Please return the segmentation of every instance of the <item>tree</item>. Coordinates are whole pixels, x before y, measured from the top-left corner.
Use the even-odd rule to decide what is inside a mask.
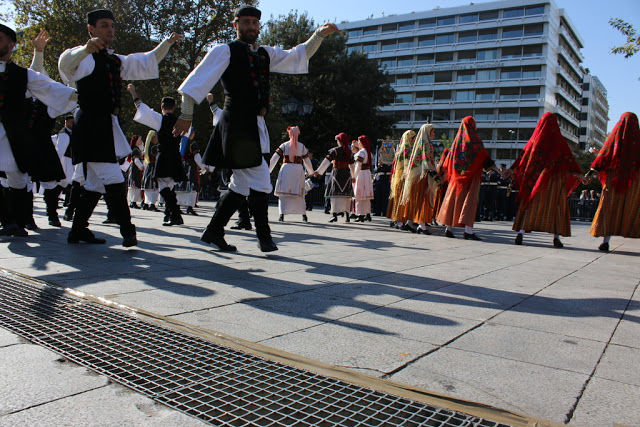
[[[617,46],[611,49],[612,54],[623,54],[626,59],[632,56],[640,50],[640,37],[636,35],[636,31],[632,25],[619,18],[613,18],[609,20],[611,26],[618,30],[627,37],[627,43],[621,46]]]
[[[392,132],[392,119],[381,116],[378,107],[390,104],[395,99],[395,94],[389,83],[388,77],[378,69],[377,62],[360,53],[347,54],[345,35],[334,34],[325,39],[319,49],[310,61],[308,75],[287,75],[275,73],[271,75],[271,91],[272,109],[266,120],[270,130],[272,148],[277,147],[286,137],[286,126],[291,125],[299,125],[301,129],[301,140],[310,148],[318,153],[323,153],[336,144],[333,136],[344,131],[354,139],[365,133],[373,142]],[[315,30],[317,26],[307,15],[293,12],[286,16],[280,16],[267,22],[260,40],[262,44],[290,48],[305,42]],[[309,100],[313,102],[313,110],[310,115],[297,117],[285,116],[281,110],[282,101],[292,97],[301,100]]]

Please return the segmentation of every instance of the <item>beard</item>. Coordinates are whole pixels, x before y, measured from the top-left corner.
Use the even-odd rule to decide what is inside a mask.
[[[254,44],[257,40],[259,33],[259,31],[252,32],[250,33],[239,31],[238,32],[238,39],[242,41],[249,44]]]

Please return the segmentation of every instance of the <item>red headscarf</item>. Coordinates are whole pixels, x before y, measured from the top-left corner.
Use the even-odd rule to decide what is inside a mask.
[[[372,160],[371,153],[371,146],[369,138],[365,135],[358,136],[358,140],[362,148],[366,149],[367,157],[366,161],[364,164],[365,166],[368,165],[370,166]]]
[[[352,155],[350,151],[349,144],[350,139],[346,133],[342,132],[335,137],[336,140],[341,142],[341,145],[344,151],[345,155],[345,156],[348,160]]]
[[[139,138],[141,139],[141,136],[139,135],[133,135],[130,141],[130,147],[132,151],[137,145],[136,143]],[[127,156],[127,160],[130,161],[131,161],[131,153]]]
[[[640,131],[637,117],[634,113],[626,112],[622,116],[608,137],[598,155],[590,167],[599,171],[598,176],[604,186],[607,181],[607,177],[611,175],[611,181],[610,185],[618,191],[623,192],[627,190],[637,174],[640,164]]]
[[[566,184],[566,191],[567,197],[579,183],[579,179],[571,175],[571,173],[581,173],[580,167],[576,161],[566,140],[562,135],[554,114],[548,112],[542,116],[532,136],[524,148],[521,154],[511,167],[514,172],[514,176],[519,188],[519,195],[523,203],[529,202],[537,192],[544,188],[551,176],[562,172],[567,175]]]
[[[456,191],[461,192],[464,188],[468,188],[472,181],[480,175],[483,169],[485,162],[489,157],[488,153],[476,132],[476,124],[475,119],[471,116],[467,116],[462,121],[460,127],[447,156],[444,162],[443,167],[446,171],[447,178],[451,183],[460,185]]]

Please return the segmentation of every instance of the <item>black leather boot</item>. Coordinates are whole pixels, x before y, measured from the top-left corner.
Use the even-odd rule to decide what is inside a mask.
[[[4,226],[2,230],[0,230],[0,235],[6,236],[27,237],[28,233],[24,227],[24,214],[25,216],[24,202],[27,192],[26,187],[22,189],[4,188],[5,212]]]
[[[240,206],[247,199],[242,195],[229,190],[218,200],[216,210],[209,224],[202,235],[200,239],[206,243],[216,245],[221,251],[234,252],[238,249],[234,246],[228,244],[224,238],[224,229],[231,217]]]
[[[53,189],[44,189],[44,199],[46,206],[46,210],[48,218],[49,225],[56,227],[61,227],[61,223],[58,216],[57,212],[58,204],[58,198],[62,190],[61,186],[57,186]]]
[[[69,193],[69,199],[65,213],[62,218],[67,221],[73,221],[74,212],[78,204],[78,201],[81,195],[84,190],[79,182],[73,181]]]
[[[18,218],[18,225],[22,225],[28,230],[35,230],[39,228],[35,222],[33,215],[33,201],[34,197],[32,191],[25,191],[19,193],[20,202],[22,207],[21,210],[21,214]]]
[[[183,219],[181,215],[180,209],[177,203],[177,198],[175,192],[171,189],[165,186],[160,192],[165,201],[166,209],[169,215],[168,221],[165,221],[164,226],[182,225],[184,223]]]
[[[72,226],[67,238],[67,243],[78,243],[81,241],[93,244],[102,244],[106,243],[106,239],[96,238],[94,235],[88,228],[88,221],[92,214],[98,202],[102,195],[100,193],[84,190],[77,201],[73,222]]]
[[[137,246],[137,239],[135,227],[131,222],[131,217],[129,207],[127,203],[127,190],[125,182],[122,183],[105,185],[105,200],[116,221],[120,228],[120,233],[123,238],[122,246],[126,247]]]
[[[249,204],[249,209],[254,219],[258,241],[258,246],[262,252],[278,251],[278,248],[273,241],[270,232],[270,228],[268,222],[268,194],[251,190],[248,200]]]

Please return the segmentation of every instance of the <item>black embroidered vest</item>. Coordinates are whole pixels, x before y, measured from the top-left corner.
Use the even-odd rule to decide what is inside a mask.
[[[28,172],[29,167],[28,158],[29,154],[27,145],[25,144],[26,132],[26,101],[25,94],[28,82],[27,69],[19,66],[11,62],[7,62],[5,73],[0,73],[0,118],[3,125],[19,170],[24,173]]]

